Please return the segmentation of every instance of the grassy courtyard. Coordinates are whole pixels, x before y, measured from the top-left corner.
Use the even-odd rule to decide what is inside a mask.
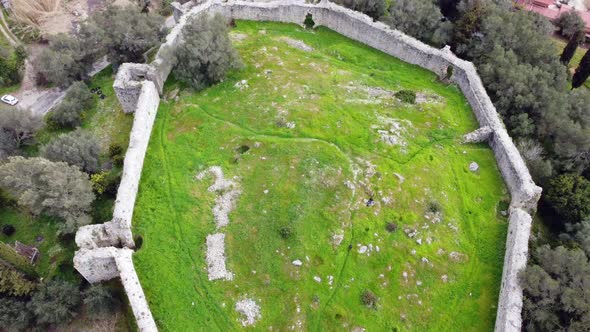
[[[154,126],[142,176],[134,217],[134,234],[143,236],[143,245],[133,258],[156,322],[162,331],[227,331],[241,328],[241,316],[234,308],[237,301],[245,298],[254,299],[261,308],[261,318],[248,329],[264,331],[307,330],[319,331],[352,330],[360,326],[370,331],[402,330],[485,331],[493,328],[502,269],[507,222],[502,215],[508,196],[488,145],[460,145],[460,136],[477,128],[475,117],[457,87],[441,84],[434,74],[391,57],[323,28],[311,32],[291,24],[238,22],[231,36],[245,66],[214,87],[195,93],[170,79]],[[214,181],[209,177],[197,181],[196,175],[212,166],[220,166],[226,178],[236,182],[241,193],[231,214],[229,225],[217,231],[212,210],[217,194],[207,190]],[[218,232],[225,233],[226,268],[234,274],[233,280],[208,281],[205,236]],[[402,89],[417,92],[416,104],[405,102],[394,95]],[[472,161],[480,166],[474,173],[467,168]],[[301,41],[314,49],[310,51],[301,50]],[[293,260],[301,260],[302,266],[294,266]]]

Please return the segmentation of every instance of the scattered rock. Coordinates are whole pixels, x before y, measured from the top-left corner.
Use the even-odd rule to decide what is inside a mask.
[[[295,266],[302,266],[303,262],[300,260],[295,260],[291,263]]]
[[[449,253],[449,257],[452,261],[456,262],[460,262],[464,260],[465,259],[465,255],[461,253],[453,251],[454,252]]]
[[[290,46],[307,52],[312,52],[314,49],[310,46],[304,43],[303,41],[294,39],[287,37],[282,37],[279,39],[285,42]]]
[[[241,324],[244,326],[249,326],[255,324],[257,320],[261,319],[260,309],[259,305],[253,300],[249,299],[245,299],[237,302],[235,306],[235,310],[239,313],[243,315],[243,319],[241,319]]]
[[[368,249],[368,247],[366,246],[361,246],[358,250],[359,253],[362,254],[366,253]]]
[[[320,283],[321,282],[321,278],[318,276],[314,276],[313,278],[316,282]]]
[[[242,80],[238,82],[234,85],[234,86],[240,90],[243,90],[248,88],[249,86],[247,82],[247,80]]]
[[[471,172],[475,172],[479,170],[479,165],[475,162],[471,162],[469,165],[469,169]]]
[[[332,237],[332,242],[334,246],[339,246],[342,242],[344,238],[344,234],[334,234]]]
[[[448,277],[446,274],[441,276],[441,280],[445,283],[448,282]]]
[[[208,235],[206,239],[206,258],[208,273],[208,280],[216,280],[220,279],[231,280],[233,279],[233,274],[227,271],[225,261],[225,243],[224,245],[225,234],[221,233],[217,233],[212,235]]]

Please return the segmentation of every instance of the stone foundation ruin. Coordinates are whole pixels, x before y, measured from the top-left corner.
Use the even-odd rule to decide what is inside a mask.
[[[532,217],[541,193],[541,188],[535,185],[521,155],[514,145],[484,88],[473,64],[458,58],[446,47],[439,50],[424,44],[365,15],[339,6],[324,0],[317,4],[309,4],[302,0],[262,2],[207,0],[172,4],[177,23],[166,38],[151,64],[124,64],[119,68],[114,86],[118,98],[125,112],[136,112],[124,166],[123,174],[115,204],[113,220],[103,224],[81,227],[75,237],[79,248],[74,259],[74,266],[89,282],[93,283],[120,277],[125,288],[140,331],[156,331],[157,329],[133,266],[132,257],[134,245],[131,229],[132,216],[144,159],[163,86],[174,65],[173,51],[175,46],[182,42],[181,32],[189,17],[215,13],[219,13],[228,19],[235,19],[259,21],[275,21],[302,25],[306,15],[311,14],[316,25],[324,26],[354,40],[358,41],[404,61],[432,71],[447,81],[457,84],[469,102],[481,128],[465,136],[465,143],[487,141],[495,154],[498,166],[511,195],[509,214],[509,224],[502,280],[495,327],[495,331],[521,331],[522,290],[518,283],[518,272],[526,266]]]

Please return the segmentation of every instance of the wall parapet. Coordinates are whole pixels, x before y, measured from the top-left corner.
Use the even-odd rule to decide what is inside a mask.
[[[437,49],[425,44],[365,15],[323,0],[318,4],[309,4],[302,0],[293,0],[266,2],[201,0],[183,4],[175,3],[173,7],[177,23],[170,31],[151,64],[123,64],[119,70],[114,87],[118,98],[126,112],[136,112],[128,151],[125,158],[124,171],[115,206],[113,221],[100,225],[84,226],[77,232],[76,241],[80,248],[75,257],[76,267],[90,282],[98,281],[120,276],[135,312],[149,311],[144,295],[131,301],[137,289],[128,290],[126,284],[131,280],[141,289],[131,261],[131,250],[126,264],[106,263],[102,250],[106,247],[119,245],[125,248],[134,248],[131,232],[131,220],[145,154],[163,86],[175,63],[174,48],[183,41],[181,31],[189,19],[198,15],[218,13],[227,18],[260,21],[275,21],[302,25],[306,15],[311,14],[316,25],[325,27],[409,63],[428,69],[447,81],[457,84],[469,102],[481,128],[478,138],[487,141],[495,154],[498,166],[511,195],[511,206],[509,210],[509,227],[495,329],[498,332],[521,330],[522,291],[518,282],[518,272],[526,266],[529,238],[532,219],[542,189],[535,185],[523,159],[507,132],[505,127],[490,99],[473,64],[454,55],[448,47]],[[136,315],[137,320],[149,321],[146,331],[156,331],[151,314],[140,316]],[[104,265],[104,276],[97,272],[93,264]],[[96,250],[98,256],[88,254]]]

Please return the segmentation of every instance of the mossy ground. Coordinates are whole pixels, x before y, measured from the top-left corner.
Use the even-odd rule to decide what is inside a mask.
[[[252,330],[351,330],[358,325],[370,331],[402,330],[487,331],[493,328],[502,269],[507,222],[499,212],[508,197],[492,153],[487,145],[460,145],[461,136],[479,127],[469,106],[457,87],[441,84],[434,74],[391,57],[323,28],[308,32],[292,24],[238,22],[232,34],[245,66],[217,85],[196,93],[168,81],[167,92],[180,88],[179,98],[162,99],[154,127],[142,176],[134,218],[134,234],[143,236],[143,245],[133,258],[156,322],[162,331],[228,331],[241,327],[234,305],[242,297],[254,298],[260,305],[262,317]],[[225,229],[227,268],[236,275],[233,281],[208,281],[205,260],[205,237],[216,232],[212,211],[216,194],[206,191],[212,181],[197,181],[194,175],[211,166],[221,166],[227,177],[237,177],[242,193]],[[390,94],[405,89],[416,91],[422,104],[404,104]],[[364,290],[370,290],[379,298],[375,308],[368,308],[360,302]],[[315,49],[309,53],[289,46],[281,36],[303,41]],[[387,145],[377,131],[397,127],[393,134],[400,145]],[[293,235],[285,239],[279,233],[282,227],[291,228]],[[332,240],[333,234],[344,234],[344,239],[338,247]],[[390,233],[384,228],[389,221],[397,224],[397,230]],[[481,167],[475,174],[467,169],[474,160]],[[371,245],[374,250],[361,254],[359,248]],[[377,204],[368,208],[365,202],[372,197]],[[296,258],[304,262],[300,268],[291,264]],[[411,238],[405,232],[415,230],[418,234]],[[248,87],[234,86],[245,79]],[[435,223],[434,211],[443,219]]]

